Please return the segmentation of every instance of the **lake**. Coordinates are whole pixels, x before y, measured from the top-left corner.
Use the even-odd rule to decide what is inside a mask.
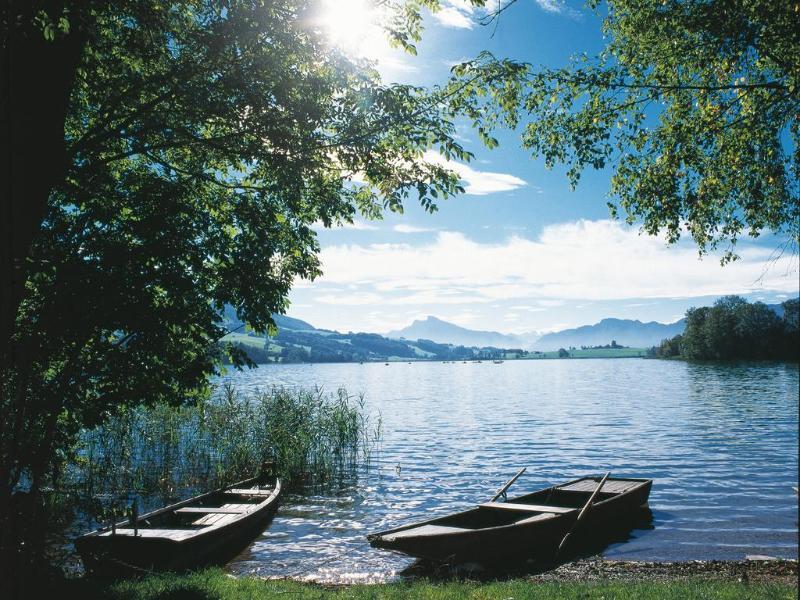
[[[653,478],[650,500],[654,528],[633,531],[631,540],[609,546],[603,554],[609,558],[643,560],[741,559],[750,553],[797,559],[797,500],[792,489],[798,481],[798,365],[774,363],[692,364],[676,361],[629,359],[589,359],[463,363],[269,365],[227,376],[242,391],[282,386],[345,388],[352,394],[364,393],[370,413],[383,419],[384,438],[370,473],[360,477],[357,484],[332,496],[287,496],[270,528],[228,567],[232,572],[272,576],[291,576],[330,582],[382,581],[395,577],[413,559],[369,548],[366,533],[466,508],[485,500],[523,465],[529,470],[510,490],[510,495],[609,470],[615,475]]]

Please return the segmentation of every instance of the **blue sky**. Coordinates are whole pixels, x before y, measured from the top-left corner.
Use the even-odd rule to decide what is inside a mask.
[[[449,164],[462,178],[467,194],[442,202],[433,216],[410,202],[403,215],[387,214],[382,221],[357,220],[353,226],[318,230],[324,275],[314,282],[298,282],[292,292],[289,314],[321,327],[349,331],[387,332],[430,314],[470,328],[508,332],[551,331],[591,323],[610,317],[670,322],[679,319],[689,306],[710,304],[721,295],[735,293],[772,303],[798,294],[797,256],[771,260],[782,239],[770,236],[739,242],[740,261],[721,268],[717,254],[700,258],[690,241],[669,245],[609,219],[606,204],[610,171],[585,171],[577,190],[570,191],[563,169],[548,170],[519,147],[519,132],[499,132],[500,148],[485,150],[467,125],[459,127],[459,137],[476,158],[469,164]],[[426,18],[426,30],[415,57],[388,48],[377,29],[370,31],[370,14],[363,0],[325,0],[330,8],[322,17],[332,39],[353,54],[375,59],[384,80],[426,85],[444,82],[452,64],[475,56],[481,50],[531,63],[561,67],[576,52],[594,53],[604,46],[598,17],[579,2],[552,0],[520,0],[502,15],[496,27],[479,25],[480,11],[461,0],[442,0],[443,10]],[[356,38],[354,31],[368,32]]]

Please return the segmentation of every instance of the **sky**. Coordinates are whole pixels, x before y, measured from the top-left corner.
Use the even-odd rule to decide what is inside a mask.
[[[332,229],[318,228],[323,275],[313,282],[297,281],[290,296],[289,315],[328,329],[385,333],[430,315],[470,328],[513,333],[553,331],[593,323],[607,317],[674,322],[691,306],[711,305],[721,295],[739,294],[753,301],[777,303],[798,294],[798,256],[775,255],[783,239],[772,235],[738,242],[739,261],[721,267],[718,253],[700,257],[690,239],[671,245],[611,219],[606,205],[611,171],[585,171],[576,190],[571,191],[563,168],[548,170],[519,146],[519,131],[500,131],[498,148],[486,150],[466,123],[458,126],[459,140],[476,156],[469,164],[449,163],[461,178],[467,193],[439,203],[439,211],[431,215],[410,201],[403,215],[387,214],[381,221],[356,220],[354,224]],[[451,66],[488,49],[496,55],[548,66],[562,66],[577,52],[595,53],[604,46],[599,17],[575,0],[520,0],[489,27],[480,25],[480,11],[462,0],[442,0],[443,10],[425,18],[426,29],[416,57],[387,47],[365,0],[322,0],[329,8],[321,14],[331,39],[349,53],[374,59],[385,81],[425,85],[445,82]]]

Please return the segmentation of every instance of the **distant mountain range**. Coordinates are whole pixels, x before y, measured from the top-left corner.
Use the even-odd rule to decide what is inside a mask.
[[[385,335],[390,338],[412,340],[425,339],[440,343],[446,343],[458,345],[481,347],[512,348],[529,348],[539,336],[535,333],[518,335],[507,334],[491,331],[472,330],[444,321],[433,316],[428,316],[425,320],[414,320],[412,324],[400,330],[390,332]]]
[[[664,339],[683,333],[685,326],[685,319],[669,324],[650,322],[644,323],[638,320],[607,318],[596,324],[561,331],[544,335],[536,343],[536,349],[546,351],[564,348],[587,346],[601,346],[616,341],[617,345],[639,348],[651,347],[658,344]]]
[[[616,319],[608,318],[594,324],[547,334],[542,336],[535,333],[521,334],[504,334],[496,332],[472,330],[455,325],[429,315],[425,320],[416,320],[406,328],[388,333],[389,338],[413,340],[423,338],[438,342],[480,347],[489,346],[501,348],[520,348],[528,350],[552,351],[561,348],[607,345],[614,341],[623,346],[644,348],[659,344],[661,340],[683,332],[685,325],[683,320],[670,324],[664,324],[655,322],[643,323],[637,320]]]
[[[498,349],[482,351],[478,349],[455,344],[443,344],[428,340],[398,340],[371,333],[341,333],[336,331],[319,329],[304,321],[278,314],[271,315],[278,328],[278,334],[269,338],[246,331],[232,309],[227,309],[224,315],[225,326],[233,332],[222,339],[244,350],[253,361],[258,363],[273,362],[348,362],[433,359],[440,360],[465,360],[477,357],[498,358],[505,355]]]
[[[468,329],[431,316],[411,323],[408,327],[382,335],[371,333],[341,333],[337,331],[320,329],[302,320],[278,314],[272,316],[279,330],[276,336],[269,338],[246,332],[232,308],[227,307],[224,314],[224,324],[232,333],[223,339],[245,349],[254,361],[315,362],[434,359],[445,360],[464,360],[474,358],[500,358],[512,356],[501,351],[516,349],[546,352],[554,350],[609,345],[614,340],[617,345],[635,348],[646,348],[660,344],[662,340],[683,333],[685,326],[685,319],[668,324],[625,319],[605,318],[598,323],[541,335],[536,333],[512,334]],[[769,305],[780,317],[784,311],[782,305]]]

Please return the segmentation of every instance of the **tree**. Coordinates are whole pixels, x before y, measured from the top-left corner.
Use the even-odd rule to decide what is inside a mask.
[[[543,157],[548,167],[564,163],[573,188],[585,168],[612,168],[609,208],[614,217],[621,208],[629,223],[639,223],[649,235],[664,231],[669,242],[676,242],[684,232],[692,236],[702,254],[724,243],[723,263],[736,257],[734,244],[743,232],[754,237],[765,231],[782,233],[795,252],[800,238],[800,120],[800,34],[797,3],[793,0],[648,1],[642,0],[608,0],[603,26],[608,43],[598,56],[579,55],[565,68],[541,68],[485,53],[454,68],[452,111],[468,116],[489,147],[498,144],[491,134],[496,127],[524,125],[521,144],[536,157]],[[514,0],[495,13],[496,19]],[[596,9],[601,0],[590,1]]]
[[[27,572],[16,553],[22,547],[12,525],[38,522],[37,498],[44,483],[53,480],[77,430],[99,422],[118,406],[148,402],[185,402],[207,392],[208,376],[218,371],[222,358],[216,343],[226,332],[221,313],[227,304],[258,333],[272,326],[271,313],[285,311],[289,288],[296,278],[312,279],[319,274],[318,246],[312,225],[351,222],[357,211],[375,219],[385,210],[401,211],[405,201],[416,198],[427,210],[435,210],[435,200],[461,191],[456,174],[422,159],[425,149],[434,148],[449,158],[470,158],[454,139],[454,127],[443,111],[441,91],[398,85],[384,86],[369,65],[355,62],[331,47],[310,17],[314,5],[304,0],[169,1],[133,0],[111,3],[40,0],[5,3],[3,15],[3,127],[11,134],[4,148],[9,201],[13,244],[3,244],[0,397],[0,579],[6,584]],[[399,13],[392,22],[397,43],[409,44],[420,35],[413,17]],[[22,485],[33,499],[23,516],[12,511],[12,492]],[[248,362],[241,349],[228,345],[222,351],[236,366]]]
[[[561,347],[558,351],[558,357],[561,358],[568,358],[570,355],[569,351]]]
[[[683,335],[662,342],[659,355],[666,356],[673,355],[674,346],[678,346],[681,354],[686,358],[703,360],[766,359],[798,360],[800,341],[796,325],[798,300],[787,301],[782,304],[783,318],[778,317],[774,309],[760,302],[750,303],[738,296],[728,296],[719,299],[712,307],[692,308],[686,312],[686,326]]]
[[[784,312],[782,319],[782,323],[783,338],[781,343],[783,356],[796,361],[800,360],[800,300],[796,298],[785,302],[782,305]]]

